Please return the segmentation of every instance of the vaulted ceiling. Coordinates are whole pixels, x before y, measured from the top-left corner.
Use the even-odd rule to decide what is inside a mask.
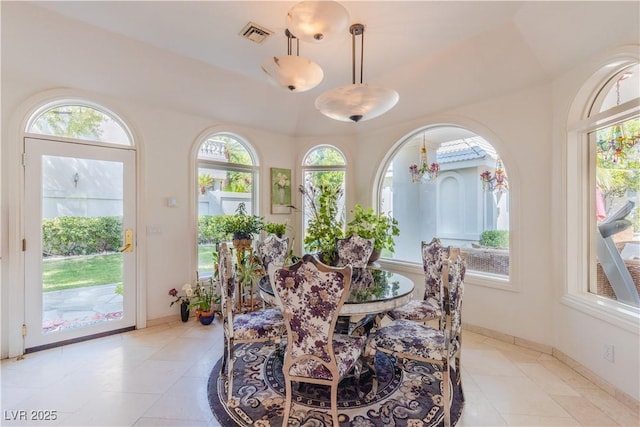
[[[314,99],[324,91],[351,82],[351,40],[348,32],[322,44],[300,43],[300,54],[317,62],[325,72],[321,85],[305,93],[290,93],[269,84],[260,67],[269,56],[286,54],[285,15],[296,1],[185,1],[175,2],[119,1],[107,2],[45,1],[19,5],[3,3],[2,23],[20,42],[3,41],[3,70],[18,73],[35,65],[25,52],[33,52],[53,62],[62,55],[36,49],[42,40],[6,17],[18,12],[30,15],[31,31],[48,33],[52,47],[71,44],[64,55],[82,55],[83,49],[103,50],[109,64],[82,64],[59,60],[53,68],[29,71],[41,74],[54,83],[114,94],[195,114],[290,135],[329,135],[367,132],[547,82],[595,53],[624,44],[640,43],[639,2],[560,2],[358,1],[341,2],[350,13],[350,22],[365,24],[364,81],[393,88],[400,94],[400,101],[389,113],[366,122],[344,124],[322,116],[314,107]],[[274,32],[262,43],[258,44],[238,35],[249,21]],[[88,78],[94,67],[113,67],[113,81]],[[121,59],[116,68],[112,58]],[[102,35],[93,35],[96,26]]]

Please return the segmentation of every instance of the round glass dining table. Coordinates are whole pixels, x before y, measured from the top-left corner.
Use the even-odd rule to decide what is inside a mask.
[[[353,268],[349,294],[340,312],[340,316],[357,316],[381,313],[391,310],[404,304],[410,300],[414,286],[413,281],[407,277],[391,271],[377,268]],[[268,276],[264,276],[260,281],[259,286],[260,294],[264,301],[275,306],[278,306]]]

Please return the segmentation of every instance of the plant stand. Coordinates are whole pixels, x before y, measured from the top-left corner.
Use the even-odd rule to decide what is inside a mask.
[[[236,251],[237,265],[241,265],[245,257],[245,253],[248,252],[248,256],[252,256],[253,246],[253,239],[233,239],[233,247]],[[237,300],[237,312],[247,312],[256,310],[254,302],[254,295],[253,282],[250,289],[247,303],[247,295],[241,291]],[[242,283],[237,285],[242,286]]]

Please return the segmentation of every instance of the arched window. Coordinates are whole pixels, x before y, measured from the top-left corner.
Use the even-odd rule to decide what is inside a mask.
[[[441,125],[419,130],[405,139],[389,157],[378,194],[378,208],[381,213],[390,212],[399,222],[400,234],[395,240],[395,252],[391,255],[393,259],[406,262],[421,263],[420,243],[438,236],[444,244],[460,247],[467,260],[467,271],[506,279],[509,275],[509,195],[507,175],[499,155],[490,143],[475,133],[457,126]]]
[[[305,236],[304,247],[305,252],[318,250],[318,245],[310,241],[310,237],[307,232],[309,222],[317,213],[319,204],[318,199],[323,191],[327,191],[337,195],[336,200],[337,204],[336,221],[344,224],[346,216],[345,207],[345,187],[346,161],[342,152],[333,146],[321,145],[313,148],[304,156],[302,164],[303,186],[305,193],[303,208],[303,235]],[[326,236],[327,240],[331,240],[330,236]]]
[[[198,171],[196,184],[198,199],[198,270],[201,276],[209,274],[213,271],[213,262],[211,256],[212,249],[216,243],[223,241],[225,237],[220,227],[222,216],[234,214],[242,202],[248,214],[257,214],[257,190],[258,164],[256,156],[251,146],[237,136],[229,133],[217,133],[206,138],[200,145],[197,159]]]
[[[26,132],[31,133],[83,140],[123,145],[132,145],[132,139],[127,129],[116,117],[113,113],[106,111],[101,107],[94,106],[84,102],[74,101],[60,101],[45,106],[35,113],[27,125]]]
[[[581,151],[587,160],[584,188],[588,188],[589,197],[585,197],[584,209],[588,214],[588,267],[588,292],[640,308],[638,293],[640,286],[640,173],[640,114],[638,110],[640,95],[640,66],[636,63],[621,66],[607,76],[605,83],[596,88],[595,95],[587,109],[586,125],[582,131],[585,148]]]

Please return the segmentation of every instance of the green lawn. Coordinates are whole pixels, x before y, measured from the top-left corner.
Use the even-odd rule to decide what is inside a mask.
[[[198,250],[198,269],[201,273],[205,271],[211,272],[214,270],[213,263],[212,253],[215,249],[215,245],[199,245]]]
[[[97,285],[118,283],[122,283],[122,254],[121,253],[111,254],[84,256],[50,259],[45,259],[43,263],[43,292],[65,289],[85,287]]]
[[[43,262],[43,292],[65,289],[77,288],[122,282],[122,254],[121,253],[109,254],[46,259]],[[215,245],[200,245],[198,252],[198,266],[200,272],[213,272],[213,261],[211,253],[215,249]]]

